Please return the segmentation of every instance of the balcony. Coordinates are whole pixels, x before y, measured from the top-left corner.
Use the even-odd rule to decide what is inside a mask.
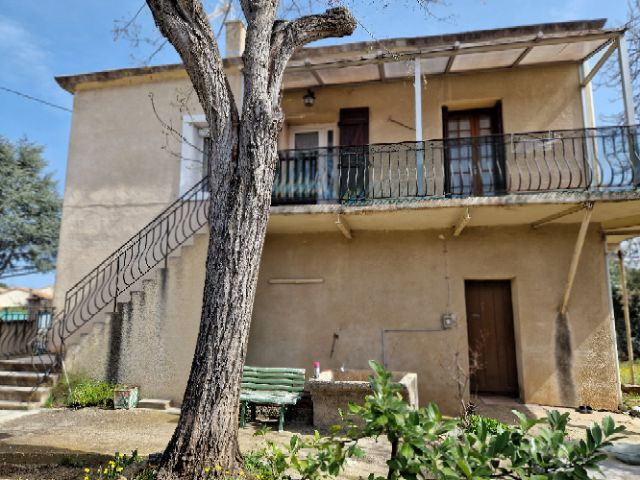
[[[621,191],[637,189],[640,184],[640,126],[625,126],[588,129],[519,133],[474,137],[441,139],[425,141],[280,151],[272,198],[272,205],[329,204],[363,204],[379,202],[457,198],[572,191]]]

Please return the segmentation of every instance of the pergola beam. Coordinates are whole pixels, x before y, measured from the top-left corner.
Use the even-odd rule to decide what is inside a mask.
[[[590,83],[593,78],[600,70],[605,63],[619,46],[619,39],[614,39],[611,43],[609,47],[601,57],[595,65],[584,77],[581,82],[581,86],[584,87]]]
[[[586,205],[580,204],[558,213],[550,215],[530,224],[530,226],[534,229],[540,228],[542,226],[553,221],[578,212],[586,208]]]
[[[588,202],[585,206],[585,211],[574,249],[569,270],[568,278],[566,284],[562,302],[558,312],[562,315],[565,315],[567,311],[569,302],[573,287],[578,266],[585,240],[593,210],[593,202]]]
[[[442,57],[449,57],[467,54],[521,49],[531,47],[550,45],[579,43],[585,41],[614,40],[622,34],[620,30],[598,33],[592,33],[562,37],[555,37],[535,38],[528,40],[504,43],[476,45],[466,47],[453,45],[444,47],[436,47],[427,51],[418,51],[403,53],[396,53],[392,55],[388,53],[377,54],[353,60],[347,59],[314,64],[309,62],[295,64],[291,64],[287,67],[286,72],[304,71],[317,69],[340,68],[366,65],[383,61],[395,62]]]
[[[529,46],[524,49],[524,50],[513,63],[512,62],[511,68],[518,66],[531,51],[533,48],[533,46]]]
[[[633,229],[611,230],[605,230],[603,233],[608,236],[624,235],[625,236],[640,236],[640,228],[633,228]]]
[[[343,236],[349,240],[353,239],[352,238],[352,233],[351,228],[347,221],[342,215],[338,214],[335,224],[338,229],[343,235]]]
[[[620,70],[624,106],[625,120],[627,125],[635,125],[635,112],[632,85],[632,81],[629,64],[629,58],[626,40],[623,36],[619,36],[617,40],[618,46],[618,58]]]
[[[468,207],[467,207],[453,229],[453,236],[456,237],[460,236],[462,232],[468,224],[470,222],[471,218]]]

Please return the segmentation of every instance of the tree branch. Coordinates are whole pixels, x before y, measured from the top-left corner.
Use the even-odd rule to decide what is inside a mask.
[[[325,38],[342,37],[352,34],[356,27],[356,21],[347,8],[340,7],[329,9],[323,14],[304,16],[294,21],[279,21],[274,23],[271,36],[269,92],[273,105],[277,106],[277,100],[281,87],[284,71],[288,62],[297,49],[311,42]]]
[[[233,96],[224,71],[223,63],[214,34],[200,0],[146,0],[156,24],[162,33],[175,47],[181,58],[198,96],[211,130],[211,136],[214,141],[234,135],[232,126],[237,123],[238,116]]]

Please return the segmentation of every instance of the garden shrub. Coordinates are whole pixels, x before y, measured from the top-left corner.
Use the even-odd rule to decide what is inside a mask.
[[[266,437],[262,448],[245,455],[243,470],[229,471],[220,466],[207,467],[196,478],[279,480],[295,478],[305,480],[340,478],[348,459],[365,455],[358,443],[365,438],[387,437],[391,445],[387,479],[427,480],[487,479],[491,478],[541,480],[588,480],[591,473],[599,471],[598,464],[608,456],[602,451],[625,430],[624,426],[615,426],[612,417],[606,417],[600,425],[594,423],[586,431],[583,440],[570,440],[567,435],[568,413],[548,412],[545,419],[530,419],[518,411],[512,411],[519,421],[516,426],[508,426],[494,419],[478,415],[462,418],[444,418],[434,403],[413,411],[403,399],[399,386],[391,381],[391,374],[379,364],[372,361],[373,374],[371,380],[373,394],[366,397],[363,405],[350,404],[348,413],[343,415],[344,425],[338,426],[326,437],[317,432],[308,439],[294,434],[287,445],[281,446]],[[98,471],[98,475],[110,475],[123,466],[114,459],[109,466]],[[155,473],[148,467],[133,480],[153,480]],[[87,475],[84,480],[116,477]],[[370,473],[368,480],[386,480]],[[255,434],[264,436],[268,429],[261,429]]]
[[[61,406],[74,408],[93,407],[109,408],[113,407],[113,393],[116,385],[106,382],[89,378],[81,375],[69,375],[69,383],[63,377],[53,388],[50,395],[45,404],[46,407],[57,407]]]
[[[293,436],[289,445],[283,448],[268,440],[261,453],[263,463],[269,466],[273,479],[288,478],[284,472],[295,471],[301,479],[335,478],[343,471],[347,458],[364,455],[358,443],[361,439],[386,437],[392,446],[387,479],[437,479],[444,480],[496,478],[544,480],[589,479],[589,473],[598,471],[598,463],[607,458],[602,449],[618,438],[624,427],[615,425],[612,417],[606,417],[600,425],[594,424],[586,430],[584,440],[569,440],[567,434],[568,413],[548,412],[545,420],[530,419],[518,411],[513,411],[520,423],[510,428],[494,419],[478,416],[472,419],[445,419],[434,404],[412,411],[402,397],[399,386],[391,382],[391,374],[376,362],[370,362],[374,372],[371,378],[373,394],[366,397],[363,406],[350,404],[344,427],[338,427],[329,437],[321,437],[317,432],[311,440]],[[371,474],[368,480],[385,480]],[[352,417],[359,417],[360,422],[351,421]]]

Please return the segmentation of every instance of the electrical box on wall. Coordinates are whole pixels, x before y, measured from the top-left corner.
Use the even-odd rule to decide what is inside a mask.
[[[442,328],[445,329],[451,329],[457,326],[457,319],[455,314],[453,313],[443,313],[441,317]]]

